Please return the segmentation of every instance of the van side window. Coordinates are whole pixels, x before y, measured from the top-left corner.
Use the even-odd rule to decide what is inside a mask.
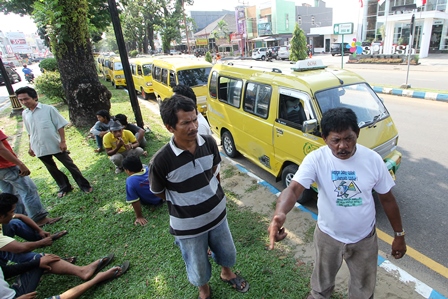
[[[304,121],[308,120],[307,114],[305,110],[303,101],[298,98],[282,94],[280,94],[280,103],[279,114],[280,122],[283,122],[285,124],[298,129],[301,129]]]
[[[218,96],[220,101],[228,103],[228,104],[233,106],[238,107],[240,106],[242,86],[242,80],[235,79],[224,77],[219,77],[219,92]]]
[[[137,65],[137,73],[140,77],[142,74],[142,70],[140,65]]]
[[[168,70],[166,69],[162,69],[161,82],[165,84],[166,86],[168,83]]]
[[[246,88],[244,100],[243,107],[245,111],[259,116],[267,119],[271,97],[272,90],[271,86],[266,85],[262,84],[251,83],[247,83]]]
[[[154,67],[154,72],[153,79],[160,82],[161,80],[161,68],[159,67]]]
[[[210,97],[215,98],[216,100],[217,94],[217,82],[218,74],[216,71],[212,73],[210,80],[209,87],[209,91]]]
[[[169,74],[170,86],[172,87],[176,86],[177,82],[176,81],[176,76],[174,71],[170,70]]]

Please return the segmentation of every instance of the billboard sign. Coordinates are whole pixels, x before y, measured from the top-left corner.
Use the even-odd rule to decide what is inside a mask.
[[[25,34],[21,32],[6,32],[5,34],[8,40],[13,53],[24,54],[28,54],[32,53],[32,49],[31,48],[27,43],[25,36]]]

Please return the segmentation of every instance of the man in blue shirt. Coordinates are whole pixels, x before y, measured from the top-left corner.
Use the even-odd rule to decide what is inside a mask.
[[[147,220],[143,217],[142,213],[141,204],[148,205],[159,205],[163,203],[163,200],[153,194],[150,190],[149,179],[149,172],[148,167],[142,164],[139,157],[133,156],[129,156],[124,159],[122,164],[125,172],[129,176],[126,180],[126,202],[132,204],[136,215],[135,225],[139,224],[143,226],[147,224]]]

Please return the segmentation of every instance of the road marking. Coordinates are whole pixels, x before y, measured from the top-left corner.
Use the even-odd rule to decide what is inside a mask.
[[[427,267],[443,276],[443,277],[448,278],[448,268],[438,263],[430,258],[419,252],[409,246],[407,246],[407,250],[406,254]],[[385,242],[391,245],[393,241],[393,237],[390,236],[386,233],[382,231],[377,228],[377,233],[379,238]]]

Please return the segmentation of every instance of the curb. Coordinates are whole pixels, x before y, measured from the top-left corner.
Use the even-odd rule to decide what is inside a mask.
[[[447,299],[447,298],[429,286],[419,280],[415,278],[407,272],[401,269],[393,264],[386,258],[378,254],[378,258],[377,265],[396,278],[401,282],[409,286],[414,285],[414,291],[421,295],[423,298],[430,299]],[[221,156],[226,159],[240,171],[245,174],[255,179],[257,183],[267,188],[270,192],[278,197],[281,192],[273,186],[248,170],[239,163],[234,161],[223,153],[220,152]],[[313,219],[317,221],[317,214],[309,210],[305,207],[298,203],[296,203],[295,207],[302,211],[310,214]]]
[[[403,89],[389,88],[376,86],[372,86],[373,90],[377,93],[389,94],[399,96],[403,96],[428,100],[432,100],[436,101],[447,102],[448,104],[448,94],[429,92],[416,91],[412,90]]]

